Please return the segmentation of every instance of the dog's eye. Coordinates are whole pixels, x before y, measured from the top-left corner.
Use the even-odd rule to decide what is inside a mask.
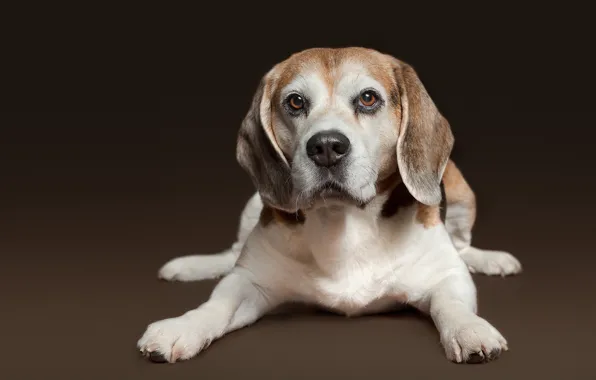
[[[362,91],[359,95],[353,98],[353,103],[355,108],[355,112],[359,114],[367,114],[371,115],[375,113],[384,105],[384,101],[377,91],[373,89],[367,89]]]
[[[359,100],[361,105],[365,107],[370,107],[374,106],[377,102],[377,98],[375,93],[372,91],[365,91],[360,95],[360,99]]]
[[[304,100],[301,95],[295,94],[294,94],[289,97],[288,102],[292,109],[296,110],[300,110],[305,107],[304,106]]]

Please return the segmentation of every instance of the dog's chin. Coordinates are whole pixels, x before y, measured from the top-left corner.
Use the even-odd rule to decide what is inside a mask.
[[[350,206],[364,207],[371,200],[363,199],[353,194],[351,190],[336,182],[328,182],[322,184],[309,192],[310,195],[306,201],[305,209],[313,209],[329,207],[345,206],[352,205]]]

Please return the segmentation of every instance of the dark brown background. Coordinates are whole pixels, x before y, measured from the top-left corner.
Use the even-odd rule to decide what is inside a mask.
[[[151,16],[140,10],[111,9],[95,19],[101,10],[77,11],[76,17],[50,18],[45,9],[20,14],[23,21],[6,28],[3,60],[11,66],[6,70],[1,124],[0,318],[2,330],[0,378],[11,379],[219,379],[252,377],[276,379],[449,378],[594,378],[594,222],[594,82],[590,20],[583,20],[586,10],[534,9],[522,16],[519,8],[450,10],[429,9],[408,12],[373,4],[350,8],[351,19],[333,12],[323,16],[302,3],[283,11],[231,8],[225,13],[180,9]],[[236,132],[260,77],[277,61],[305,47],[359,45],[384,50],[413,64],[438,105],[450,121],[457,139],[454,157],[479,197],[479,212],[474,241],[478,247],[508,250],[520,259],[526,271],[519,277],[503,279],[475,276],[479,290],[480,313],[504,333],[512,348],[499,361],[479,366],[454,365],[446,360],[431,322],[408,313],[352,319],[312,313],[270,317],[219,340],[197,358],[174,366],[150,364],[139,356],[134,345],[150,321],[180,314],[206,300],[215,282],[170,284],[157,281],[156,271],[166,260],[181,254],[215,252],[230,246],[235,236],[240,210],[254,189],[233,158]]]

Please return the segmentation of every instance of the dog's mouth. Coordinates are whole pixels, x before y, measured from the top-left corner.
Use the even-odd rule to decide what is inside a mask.
[[[350,192],[342,185],[334,181],[330,181],[325,183],[318,187],[314,193],[320,196],[331,197],[342,197],[350,195]]]
[[[350,204],[362,205],[366,203],[356,196],[347,188],[339,182],[331,180],[323,183],[315,188],[311,193],[311,197],[314,202],[319,201],[324,203],[329,202],[352,203]]]

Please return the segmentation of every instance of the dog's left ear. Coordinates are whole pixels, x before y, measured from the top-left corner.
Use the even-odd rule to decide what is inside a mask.
[[[271,121],[272,106],[270,96],[272,90],[271,72],[263,77],[253,97],[252,104],[241,125],[238,135],[236,150],[236,158],[241,167],[247,172],[265,204],[272,207],[289,212],[293,212],[295,207],[293,188],[291,177],[290,165],[276,142]]]
[[[453,147],[454,139],[449,123],[439,111],[413,68],[404,62],[394,59],[394,73],[400,94],[402,116],[397,145],[397,157],[400,174],[405,185],[414,198],[420,202],[430,206],[439,204],[442,199],[440,185],[443,174]]]

